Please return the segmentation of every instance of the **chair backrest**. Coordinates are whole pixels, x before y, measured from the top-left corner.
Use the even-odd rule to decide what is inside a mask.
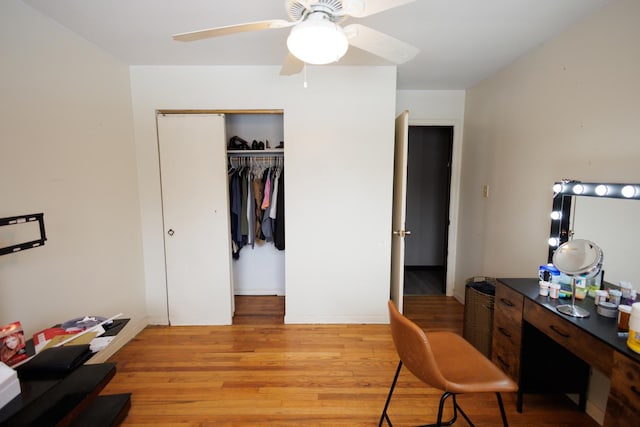
[[[388,302],[389,309],[391,330],[393,341],[400,359],[405,367],[415,375],[419,379],[435,388],[442,390],[446,390],[447,382],[439,370],[428,339],[425,333],[420,327],[400,313],[397,309],[392,300]]]

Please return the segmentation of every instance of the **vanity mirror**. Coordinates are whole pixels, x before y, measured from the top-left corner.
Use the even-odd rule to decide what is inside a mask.
[[[602,250],[594,243],[588,240],[582,239],[574,239],[562,244],[553,254],[553,263],[557,269],[571,278],[571,283],[572,297],[571,304],[563,304],[556,307],[559,312],[575,317],[588,317],[590,313],[585,309],[575,305],[576,291],[576,282],[577,278],[586,279],[594,277],[600,273],[602,264],[603,256]]]
[[[549,238],[549,247],[548,262],[552,262],[553,253],[561,245],[571,239],[586,239],[597,242],[599,246],[606,255],[606,261],[602,268],[606,271],[605,280],[610,283],[617,284],[622,280],[631,282],[637,290],[640,286],[640,263],[636,255],[635,242],[640,241],[640,184],[608,183],[591,183],[569,180],[554,183],[553,208],[551,215],[551,230]]]

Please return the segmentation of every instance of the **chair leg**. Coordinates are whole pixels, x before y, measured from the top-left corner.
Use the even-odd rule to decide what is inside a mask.
[[[402,367],[402,360],[398,364],[396,372],[388,394],[384,408],[379,421],[379,427],[383,427],[382,426],[383,421],[386,421],[389,427],[392,427],[392,424],[387,412],[388,407],[395,387]]]
[[[457,403],[456,396],[455,394],[449,392],[445,392],[441,397],[437,417],[437,422],[433,424],[429,424],[420,427],[434,427],[451,426],[456,422],[457,418],[457,412],[460,411],[460,412],[471,427],[474,427],[474,425],[466,414],[462,409]],[[442,422],[443,409],[445,401],[448,397],[452,397],[453,410],[454,412],[452,418],[448,421]]]
[[[499,406],[504,427],[508,427],[508,423],[501,395],[498,391],[496,394]]]
[[[469,417],[467,415],[458,404],[456,398],[455,394],[453,397],[454,399],[454,404],[457,409],[463,416],[469,425],[470,427],[474,427],[474,425],[471,421]]]
[[[459,411],[467,422],[470,427],[475,427],[468,416],[458,404],[456,398],[456,394],[448,392],[445,392],[441,397],[439,405],[436,423],[422,426],[423,427],[435,427],[450,426],[456,422],[457,418],[457,412]],[[384,420],[389,427],[393,427],[393,426],[387,412],[391,399],[394,390],[402,367],[402,361],[399,361],[385,404],[384,408],[381,415],[378,426],[382,427]],[[452,397],[453,409],[453,417],[448,421],[442,423],[443,408],[448,397]],[[496,394],[504,427],[508,427],[508,423],[501,395],[498,391]]]
[[[456,394],[446,392],[441,396],[438,412],[436,424],[431,424],[420,426],[423,427],[435,427],[450,426],[456,422],[457,418],[457,411],[459,411],[467,422],[470,427],[474,427],[474,425],[470,419],[457,402]],[[450,395],[452,398],[454,412],[452,418],[448,421],[442,422],[443,409],[445,401]],[[508,427],[508,423],[502,399],[500,393],[496,391],[500,412],[504,427]]]

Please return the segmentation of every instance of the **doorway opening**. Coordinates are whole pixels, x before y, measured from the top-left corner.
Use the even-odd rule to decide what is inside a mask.
[[[285,276],[284,204],[284,123],[283,112],[279,110],[254,112],[237,112],[225,114],[225,134],[230,137],[227,149],[231,234],[233,245],[232,276],[234,309],[232,324],[284,324]]]
[[[405,241],[405,254],[404,267],[405,271],[404,294],[408,296],[417,295],[446,295],[446,287],[448,244],[448,235],[450,220],[451,171],[453,147],[453,126],[421,126],[409,125],[408,136],[407,184],[406,211],[406,229],[411,230],[411,234]]]

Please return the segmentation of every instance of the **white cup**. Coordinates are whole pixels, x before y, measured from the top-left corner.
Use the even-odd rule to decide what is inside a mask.
[[[596,306],[602,302],[606,302],[608,294],[606,290],[598,290],[595,292],[595,296],[594,301]]]
[[[539,284],[540,288],[539,291],[539,295],[543,296],[547,296],[549,295],[549,291],[550,283],[545,281],[540,281]]]
[[[616,305],[619,305],[621,301],[622,293],[620,290],[613,289],[609,291],[609,302],[610,302]]]

